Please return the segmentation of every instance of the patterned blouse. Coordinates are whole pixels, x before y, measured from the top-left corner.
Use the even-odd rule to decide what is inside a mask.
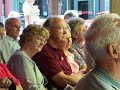
[[[83,48],[81,47],[77,44],[73,42],[70,48],[69,49],[70,52],[74,54],[74,58],[78,65],[79,65],[80,69],[82,68],[82,67],[85,63],[84,59],[85,61],[83,50]]]

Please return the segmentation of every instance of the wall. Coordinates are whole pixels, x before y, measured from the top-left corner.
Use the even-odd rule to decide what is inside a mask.
[[[120,0],[110,0],[110,12],[119,14],[120,16]]]

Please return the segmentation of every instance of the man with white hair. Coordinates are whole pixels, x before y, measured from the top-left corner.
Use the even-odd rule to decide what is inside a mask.
[[[109,14],[103,14],[96,17],[93,21],[93,22],[89,28],[86,32],[85,37],[85,47],[86,49],[93,59],[95,63],[95,65],[93,69],[85,76],[79,81],[77,85],[75,90],[120,90],[120,54],[120,16],[116,14],[111,13]]]
[[[20,13],[16,11],[10,11],[10,13],[9,13],[7,18],[16,18],[20,19]]]
[[[19,49],[20,49],[20,46],[19,46],[17,38],[18,38],[20,31],[20,20],[16,18],[8,18],[5,23],[6,36],[0,41],[0,61],[1,59],[3,63],[6,64],[8,64],[6,63],[10,60],[9,59],[14,52]]]

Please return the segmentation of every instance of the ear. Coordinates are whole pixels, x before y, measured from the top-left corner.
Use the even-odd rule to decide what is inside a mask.
[[[78,38],[77,34],[73,34],[72,37],[76,39]]]
[[[109,44],[108,47],[108,51],[111,56],[115,59],[118,59],[119,55],[117,46],[115,45],[117,44]]]

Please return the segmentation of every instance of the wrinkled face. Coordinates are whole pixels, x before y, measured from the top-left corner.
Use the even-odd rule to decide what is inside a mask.
[[[72,41],[71,33],[68,29],[65,41],[62,45],[61,48],[61,50],[65,51],[69,49],[71,47]]]
[[[20,29],[20,21],[21,20],[15,19],[13,20],[12,20],[10,25],[8,26],[6,31],[7,35],[9,35],[11,37],[15,39],[17,39],[18,35],[19,37]]]
[[[55,42],[56,42],[57,45],[58,43],[58,47],[61,47],[66,40],[67,30],[68,30],[67,27],[66,22],[65,24],[64,20],[61,19],[57,21],[57,23],[52,24],[55,25],[50,28],[51,29],[53,30],[50,30],[50,36],[51,34],[50,38]]]
[[[72,40],[71,33],[72,32],[68,31],[66,39],[66,50],[67,50],[71,47],[72,43]]]
[[[81,25],[78,29],[78,33],[76,35],[78,44],[79,43],[83,43],[84,42],[83,33],[85,29],[85,25]]]
[[[44,37],[40,36],[36,36],[36,38],[35,36],[33,40],[32,38],[32,40],[28,42],[29,46],[31,49],[31,50],[36,52],[36,53],[41,51],[43,47],[47,42],[47,41]]]

